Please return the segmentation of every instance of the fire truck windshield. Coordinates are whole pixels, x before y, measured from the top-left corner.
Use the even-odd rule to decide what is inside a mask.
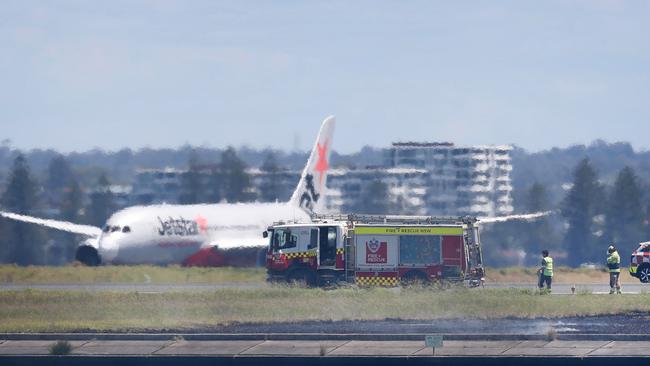
[[[285,249],[292,248],[296,247],[297,243],[297,236],[292,234],[290,229],[286,228],[286,229],[279,228],[274,230],[271,238],[272,248],[277,250],[278,249]]]

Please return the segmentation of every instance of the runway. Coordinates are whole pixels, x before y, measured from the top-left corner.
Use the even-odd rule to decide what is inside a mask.
[[[609,283],[597,284],[591,284],[579,283],[577,284],[553,284],[551,294],[561,295],[562,294],[585,294],[589,293],[596,294],[608,294],[610,290]],[[640,283],[626,284],[621,285],[623,294],[639,294],[643,292],[650,292],[650,284],[645,284],[638,282]],[[537,290],[537,284],[508,283],[488,283],[485,284],[485,288],[513,288]],[[574,287],[575,291],[572,290]]]

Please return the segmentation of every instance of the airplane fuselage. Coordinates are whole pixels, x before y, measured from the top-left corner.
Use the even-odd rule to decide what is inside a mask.
[[[302,210],[287,203],[241,203],[237,204],[158,205],[130,207],[117,212],[109,218],[98,241],[98,250],[102,263],[125,264],[149,263],[156,264],[172,264],[179,263],[202,248],[208,246],[216,246],[220,249],[228,249],[240,247],[265,246],[266,242],[261,233],[272,223],[279,220],[304,220],[310,217]]]

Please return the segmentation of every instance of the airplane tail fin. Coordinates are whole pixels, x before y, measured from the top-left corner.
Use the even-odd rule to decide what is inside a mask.
[[[324,120],[322,124],[314,146],[306,165],[303,171],[299,182],[290,200],[290,204],[294,205],[299,207],[309,214],[322,210],[324,206],[326,181],[329,168],[329,158],[335,125],[335,116],[329,116]]]

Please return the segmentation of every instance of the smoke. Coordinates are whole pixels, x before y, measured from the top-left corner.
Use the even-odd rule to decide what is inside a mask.
[[[487,217],[479,218],[480,223],[499,223],[503,222],[516,220],[527,221],[534,221],[538,219],[552,214],[554,211],[546,211],[544,212],[538,212],[529,214],[515,215],[502,216],[494,217]]]
[[[88,225],[82,225],[69,222],[38,218],[24,215],[0,211],[0,216],[13,220],[25,222],[39,225],[72,233],[80,234],[91,237],[99,237],[101,233],[101,229],[97,227]]]

